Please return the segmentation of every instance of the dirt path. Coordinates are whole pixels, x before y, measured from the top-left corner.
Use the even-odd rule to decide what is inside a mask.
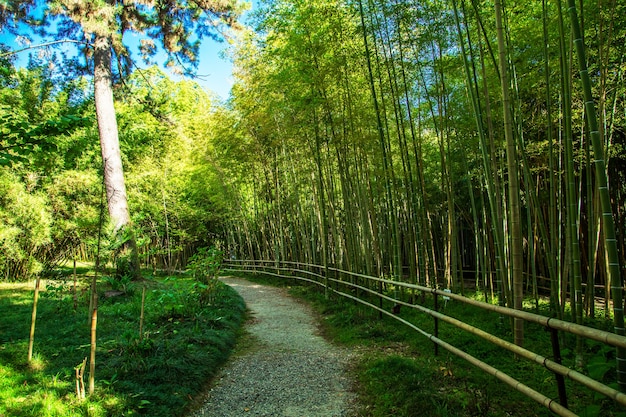
[[[225,277],[223,281],[238,291],[244,299],[252,315],[246,326],[246,330],[250,335],[240,353],[236,354],[220,373],[201,410],[195,413],[193,417],[210,416],[220,417],[241,416],[277,416],[312,417],[350,416],[350,405],[353,400],[346,371],[351,355],[345,350],[330,344],[319,335],[313,314],[308,306],[290,296],[282,289],[255,284],[239,278]]]

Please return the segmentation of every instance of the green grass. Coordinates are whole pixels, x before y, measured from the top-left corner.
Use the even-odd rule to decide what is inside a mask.
[[[352,370],[360,405],[358,415],[363,417],[406,416],[552,416],[547,409],[462,359],[441,348],[435,357],[433,343],[417,332],[387,316],[380,318],[377,312],[357,304],[353,301],[336,297],[326,300],[316,287],[300,284],[297,280],[258,275],[245,275],[248,279],[278,286],[289,287],[292,294],[310,301],[319,313],[324,333],[334,342],[361,352]],[[495,367],[554,400],[559,400],[554,373],[526,360],[515,359],[511,353],[451,325],[439,322],[439,337],[454,346]],[[453,301],[441,306],[439,311],[468,323],[508,341],[512,341],[511,325],[508,319]],[[569,407],[579,415],[594,416],[626,416],[625,410],[566,379]],[[588,342],[586,348],[586,366],[584,372],[607,383],[615,380],[613,350]],[[550,334],[538,325],[525,324],[525,344],[527,348],[548,358],[553,358]],[[429,333],[435,332],[433,317],[402,306],[399,315]],[[563,336],[561,342],[563,364],[573,367],[575,338]],[[593,323],[593,327],[606,328],[607,324],[604,319]],[[433,309],[432,298],[426,297],[422,305]],[[384,306],[390,312],[391,303]]]
[[[233,348],[245,311],[245,306],[240,296],[228,286],[220,285],[210,304],[200,303],[191,279],[180,276],[131,284],[126,295],[104,298],[105,285],[101,285],[98,319],[98,332],[94,395],[83,401],[78,400],[75,391],[75,369],[89,353],[89,329],[87,292],[79,289],[78,305],[75,311],[70,281],[49,280],[39,302],[33,361],[26,361],[32,303],[33,285],[0,283],[0,417],[41,416],[180,416],[193,407],[194,401]],[[143,335],[139,338],[139,323],[142,288],[147,287]],[[85,384],[89,380],[85,371]]]

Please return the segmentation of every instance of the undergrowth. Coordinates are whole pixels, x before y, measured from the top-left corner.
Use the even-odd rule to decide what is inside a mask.
[[[550,411],[507,385],[440,347],[436,356],[434,343],[414,330],[387,316],[342,297],[335,296],[325,299],[322,288],[292,280],[257,274],[246,274],[245,278],[277,286],[289,287],[292,294],[308,300],[319,313],[324,333],[334,342],[359,352],[356,363],[352,370],[359,401],[357,415],[363,417],[466,416],[551,416]],[[439,321],[439,338],[483,361],[558,402],[559,398],[555,375],[546,369],[523,359],[517,359],[509,352],[455,327]],[[511,323],[508,319],[453,301],[444,302],[439,301],[439,311],[473,325],[504,340],[512,341]],[[626,412],[608,400],[566,379],[566,389],[569,408],[581,416],[626,416]],[[609,385],[615,380],[613,349],[587,341],[585,368],[578,370]],[[525,347],[548,358],[553,358],[550,334],[538,325],[525,323]],[[428,315],[403,306],[396,315],[414,324],[429,334],[434,334],[434,319]],[[574,367],[575,357],[574,352],[575,338],[561,335],[560,344],[564,365]],[[415,295],[414,300],[429,308],[434,309],[432,297]],[[602,319],[593,323],[593,327],[606,329],[607,323]],[[393,305],[386,302],[382,308],[391,312]],[[411,300],[411,294],[403,294],[404,299]],[[378,300],[370,299],[371,304],[378,305]]]
[[[102,280],[99,303],[97,349],[94,394],[83,401],[77,399],[75,369],[89,354],[89,328],[86,278],[79,285],[75,310],[71,282],[61,279],[49,280],[39,302],[34,361],[26,361],[32,303],[33,287],[22,284],[0,284],[0,417],[42,416],[47,417],[95,416],[180,416],[186,411],[233,347],[245,310],[243,300],[234,290],[222,284],[217,287],[210,303],[199,302],[200,293],[194,290],[194,280],[183,276],[129,283],[125,288],[125,293],[112,297],[105,297],[106,280]],[[142,292],[145,286],[145,319],[142,334],[138,334]],[[84,377],[87,384],[88,369]]]

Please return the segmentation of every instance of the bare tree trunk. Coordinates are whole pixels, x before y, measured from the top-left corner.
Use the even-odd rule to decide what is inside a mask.
[[[129,224],[130,218],[120,150],[117,124],[113,98],[111,62],[111,49],[110,40],[105,37],[98,37],[95,43],[94,60],[94,86],[95,104],[100,140],[102,156],[104,164],[104,179],[106,190],[108,210],[116,232]]]
[[[121,232],[130,225],[130,218],[119,142],[118,129],[115,112],[112,86],[111,53],[111,43],[110,38],[103,36],[98,36],[95,41],[94,52],[94,91],[95,105],[103,162],[103,171],[107,200],[107,204],[109,215],[114,226],[114,233]],[[125,247],[131,250],[129,266],[130,271],[118,271],[119,274],[129,273],[135,278],[139,276],[139,268],[137,250],[134,238],[132,234]]]

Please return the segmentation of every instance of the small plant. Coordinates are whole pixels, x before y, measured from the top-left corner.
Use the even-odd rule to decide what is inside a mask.
[[[174,280],[167,279],[163,280],[169,284],[167,288],[153,290],[154,303],[163,313],[163,317],[168,318],[180,316],[184,314],[187,296],[187,292]]]
[[[71,291],[70,286],[66,283],[62,281],[49,281],[46,285],[46,291],[41,293],[42,298],[57,299],[55,300],[62,301],[71,298]]]
[[[135,285],[132,279],[129,275],[124,275],[120,277],[108,276],[104,276],[103,278],[107,283],[110,287],[112,291],[118,291],[125,294],[133,294],[135,287]]]
[[[602,345],[597,347],[596,349],[592,349],[593,355],[588,359],[587,367],[588,375],[592,378],[600,381],[604,380],[608,373],[615,372],[614,349],[609,346]]]
[[[195,287],[198,291],[200,295],[200,300],[207,303],[211,303],[216,292],[218,284],[216,278],[219,273],[223,259],[223,252],[215,247],[204,247],[199,249],[190,259],[187,266],[193,277],[197,283]]]
[[[223,252],[213,247],[208,248],[204,247],[198,249],[196,253],[189,259],[188,265],[188,269],[196,280],[205,284],[209,284],[210,281],[216,277],[220,270],[223,258]]]

